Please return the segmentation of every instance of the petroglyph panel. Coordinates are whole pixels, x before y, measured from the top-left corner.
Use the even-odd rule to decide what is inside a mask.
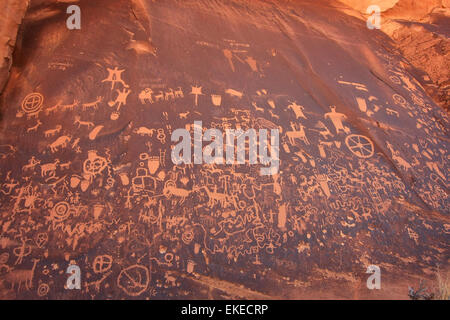
[[[151,35],[119,0],[108,1],[111,10],[106,18],[99,12],[104,0],[86,3],[82,9],[97,14],[108,27],[83,31],[83,41],[70,33],[56,46],[41,46],[27,41],[17,55],[23,59],[33,52],[26,65],[14,64],[11,79],[1,97],[0,174],[0,298],[131,298],[135,299],[202,298],[265,298],[302,297],[299,288],[307,292],[330,287],[330,296],[340,288],[339,279],[345,279],[345,288],[355,288],[354,270],[365,270],[369,264],[386,265],[386,275],[417,275],[446,261],[449,205],[448,186],[448,117],[397,61],[401,58],[385,49],[389,42],[368,36],[365,24],[332,9],[306,5],[301,1],[281,7],[273,17],[267,4],[250,2],[236,9],[225,4],[208,7],[200,1],[149,1]],[[208,129],[216,129],[226,142],[226,130],[237,130],[236,141],[245,130],[279,132],[279,171],[270,175],[260,175],[262,151],[270,151],[273,142],[244,143],[245,161],[210,163],[202,161],[216,149],[205,136]],[[189,132],[193,161],[176,165],[172,160],[172,134],[181,127]],[[82,271],[81,290],[65,290],[66,269],[73,261]],[[132,34],[150,39],[157,55],[125,48]],[[358,50],[370,50],[377,62],[354,57]],[[329,16],[339,19],[343,34],[336,35]],[[24,29],[25,40],[31,38],[41,27]],[[252,148],[258,148],[258,162],[249,161]],[[48,32],[59,34],[57,17]],[[372,62],[386,74],[374,74]],[[194,158],[199,143],[201,160]],[[307,25],[301,21],[307,17],[313,20]],[[320,28],[330,30],[325,37]]]

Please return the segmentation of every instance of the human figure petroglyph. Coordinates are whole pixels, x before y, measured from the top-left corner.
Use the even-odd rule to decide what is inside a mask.
[[[83,111],[88,111],[86,110],[92,109],[97,110],[100,103],[103,99],[103,97],[99,96],[98,96],[95,101],[88,103],[86,103],[82,104]]]
[[[28,164],[23,166],[22,169],[24,171],[30,170],[35,168],[36,166],[37,165],[41,163],[41,161],[40,160],[36,160],[34,156],[32,156],[30,160],[29,158]]]
[[[27,133],[34,132],[36,132],[38,128],[42,125],[42,122],[39,120],[37,120],[37,122],[35,126],[28,128],[27,129]]]
[[[287,108],[293,111],[296,117],[296,119],[303,118],[303,119],[307,119],[303,112],[304,110],[304,106],[300,105],[299,105],[295,102],[291,102],[291,103]]]
[[[114,67],[114,69],[107,68],[108,74],[107,78],[101,81],[102,83],[105,82],[111,82],[111,91],[114,90],[114,87],[116,83],[118,83],[122,84],[124,88],[128,88],[129,87],[122,79],[122,73],[126,70],[124,69],[120,69],[119,71],[118,67]]]
[[[147,100],[150,104],[154,103],[152,96],[153,92],[153,90],[149,88],[145,88],[144,90],[140,92],[139,97],[139,101],[140,99],[141,104],[145,104]]]
[[[108,105],[111,107],[115,106],[117,103],[117,111],[119,111],[122,105],[126,105],[127,103],[127,98],[128,96],[131,92],[131,90],[125,88],[122,90],[116,89],[117,94],[116,100],[108,102]]]
[[[345,133],[350,133],[350,129],[344,126],[342,122],[343,120],[347,119],[346,115],[336,112],[336,106],[330,106],[331,112],[327,113],[324,115],[325,119],[329,118],[332,122],[335,127],[337,135],[338,134],[339,134],[341,130]]]
[[[81,126],[86,126],[88,130],[89,128],[90,130],[90,128],[95,126],[93,122],[86,121],[82,121],[80,120],[80,116],[75,116],[74,124],[76,124],[78,125],[78,129],[80,129]]]
[[[71,141],[71,137],[69,136],[61,136],[52,143],[49,146],[50,149],[52,153],[53,153],[57,152],[59,148],[66,148],[68,144]]]

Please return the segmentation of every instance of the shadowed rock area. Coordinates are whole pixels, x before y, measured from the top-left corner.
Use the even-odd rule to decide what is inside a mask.
[[[421,83],[426,72],[412,65],[388,35],[378,30],[368,30],[361,15],[331,1],[209,1],[205,0],[167,1],[84,0],[76,2],[81,8],[81,30],[67,30],[67,2],[32,1],[21,25],[9,79],[0,99],[0,298],[5,299],[298,299],[406,299],[408,285],[416,285],[420,279],[433,280],[438,270],[448,271],[449,201],[448,190],[449,126],[445,103],[437,105]],[[202,121],[203,133],[207,129],[255,129],[257,142],[245,148],[262,147],[261,130],[279,129],[279,170],[270,175],[261,175],[261,152],[257,164],[173,164],[171,134],[180,127],[190,131],[193,145],[202,141],[194,139],[194,121]],[[367,266],[376,265],[382,269],[382,290],[367,290]],[[76,264],[81,270],[81,290],[66,290],[68,265]],[[203,141],[203,157],[209,142]]]

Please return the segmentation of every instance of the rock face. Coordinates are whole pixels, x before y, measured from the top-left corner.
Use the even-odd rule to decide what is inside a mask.
[[[444,22],[437,19],[435,24],[395,22],[390,22],[390,24],[396,24],[391,32],[391,36],[402,53],[417,70],[417,78],[426,89],[430,96],[440,105],[448,111],[450,106],[450,44],[449,35],[450,29],[446,30],[444,26],[449,24],[450,17],[445,17]],[[437,14],[433,14],[434,18],[437,18]],[[443,28],[439,28],[440,24]]]
[[[394,40],[396,46],[404,56],[417,70],[415,74],[418,80],[437,103],[448,110],[450,103],[450,88],[449,83],[450,57],[449,42],[450,28],[450,1],[437,0],[421,1],[407,0],[385,1],[364,1],[342,0],[340,1],[364,14],[368,6],[374,4],[379,5],[382,11],[382,30]]]
[[[422,1],[408,0],[338,0],[341,2],[358,11],[365,14],[368,7],[372,5],[378,5],[384,14],[385,13],[391,18],[401,18],[409,20],[418,20],[426,16],[436,8],[449,7],[448,1],[444,0],[426,0]]]
[[[15,46],[17,33],[23,17],[25,14],[29,1],[19,0],[3,0],[0,4],[0,13],[1,11],[0,20],[0,93],[1,93],[9,75],[9,70],[12,64],[12,53]]]
[[[1,97],[0,162],[0,293],[3,298],[161,298],[407,298],[407,285],[415,285],[420,278],[432,279],[438,267],[447,270],[449,221],[448,167],[448,114],[434,102],[414,75],[417,70],[402,56],[386,33],[367,29],[365,21],[344,13],[327,1],[269,1],[207,0],[165,1],[86,0],[78,3],[81,9],[81,30],[66,29],[67,3],[32,3],[24,22],[9,81]],[[240,149],[258,152],[255,160],[214,164],[205,163],[208,155],[235,154],[219,144],[228,128],[246,130],[252,142]],[[198,159],[192,164],[174,164],[181,154],[171,155],[178,141],[171,135],[184,132]],[[69,263],[81,267],[82,290],[65,290]],[[366,289],[368,265],[378,265],[382,271],[382,290]],[[260,174],[270,153],[274,169],[268,176]],[[265,147],[264,131],[274,139]],[[210,141],[203,135],[213,134],[216,148]]]

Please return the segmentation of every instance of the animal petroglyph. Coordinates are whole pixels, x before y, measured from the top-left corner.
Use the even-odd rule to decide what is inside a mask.
[[[150,129],[146,127],[140,127],[136,129],[133,131],[139,135],[144,136],[153,136],[153,133],[157,130],[153,129]]]
[[[33,259],[33,265],[31,269],[30,270],[24,269],[26,270],[13,270],[8,273],[4,276],[5,281],[10,283],[11,285],[11,289],[14,289],[17,284],[19,292],[23,284],[27,290],[31,289],[33,286],[33,279],[36,266],[39,261],[39,259]]]
[[[62,126],[60,125],[55,125],[57,126],[53,129],[51,129],[44,131],[44,136],[47,137],[51,137],[56,135],[59,134],[62,128]]]
[[[28,128],[27,129],[27,133],[36,132],[38,128],[42,125],[42,122],[38,120],[37,121],[37,122],[35,126]]]
[[[87,121],[81,121],[79,116],[75,116],[74,124],[77,124],[78,128],[82,127],[80,126],[86,126],[89,130],[90,128],[95,126],[93,122]]]
[[[73,103],[71,104],[66,105],[62,105],[61,107],[63,110],[64,111],[70,111],[74,110],[74,108],[78,106],[80,102],[79,101],[75,99]]]
[[[300,130],[297,131],[294,125],[291,122],[291,126],[293,130],[294,131],[290,131],[286,132],[286,136],[288,137],[290,144],[294,145],[295,143],[295,139],[299,139],[303,141],[306,145],[309,145],[310,144],[308,139],[306,136],[305,127],[301,124],[299,124]]]
[[[139,93],[139,99],[141,103],[141,104],[145,104],[148,100],[148,103],[152,103],[154,102],[152,97],[153,91],[153,90],[149,88],[145,88],[144,90]]]
[[[41,165],[41,176],[43,177],[47,175],[48,174],[50,174],[50,176],[54,176],[56,172],[56,170],[60,161],[59,159],[55,159],[53,163],[49,163]]]
[[[49,145],[49,147],[52,153],[54,153],[58,151],[59,149],[66,148],[68,144],[71,140],[71,137],[67,136],[62,136],[58,138],[55,141]]]
[[[88,103],[86,103],[82,104],[82,108],[84,112],[85,111],[92,109],[97,110],[100,103],[103,99],[103,97],[99,96],[98,96],[95,101]]]

